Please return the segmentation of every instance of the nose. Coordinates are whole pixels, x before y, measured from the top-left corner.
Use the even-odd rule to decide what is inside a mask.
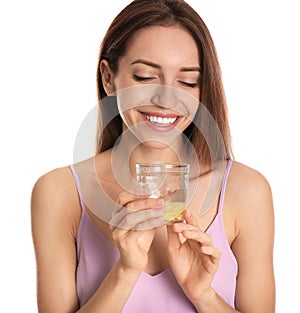
[[[152,103],[159,107],[171,109],[176,108],[178,105],[178,96],[176,90],[176,88],[170,86],[164,85],[158,85],[156,89],[155,87],[153,98],[151,99]]]

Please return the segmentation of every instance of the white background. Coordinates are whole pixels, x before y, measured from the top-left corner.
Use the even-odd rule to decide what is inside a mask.
[[[36,282],[34,253],[31,240],[30,217],[30,194],[34,183],[39,176],[52,169],[72,163],[75,136],[84,117],[96,105],[96,91],[95,76],[99,44],[111,20],[130,1],[120,0],[101,1],[55,0],[50,1],[17,0],[0,2],[0,106],[1,180],[0,257],[1,312],[37,312],[35,294]],[[298,115],[300,61],[299,34],[300,24],[297,1],[241,1],[237,0],[219,1],[188,0],[190,4],[199,12],[210,29],[217,48],[223,73],[228,102],[235,154],[236,159],[262,172],[268,178],[273,190],[276,219],[275,265],[277,289],[277,313],[293,312],[298,309],[298,293],[295,287],[300,278],[298,242],[300,225],[297,218],[299,209],[299,194],[298,138],[300,131]]]

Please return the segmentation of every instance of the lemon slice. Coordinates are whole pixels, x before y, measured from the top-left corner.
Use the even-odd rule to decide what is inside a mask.
[[[185,203],[181,202],[167,202],[164,206],[164,220],[169,222],[170,221],[178,221],[183,220],[183,213],[185,209]]]

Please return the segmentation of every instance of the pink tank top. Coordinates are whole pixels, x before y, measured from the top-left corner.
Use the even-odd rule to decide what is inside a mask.
[[[73,166],[70,166],[74,176],[81,204],[82,213],[79,225],[77,239],[77,267],[76,280],[77,294],[80,306],[83,306],[95,292],[105,277],[119,258],[119,253],[107,240],[94,223],[86,211],[83,199],[78,176]],[[121,313],[166,313],[170,312],[175,313],[191,313],[197,312],[192,304],[186,296],[177,282],[170,268],[158,274],[153,276],[143,272],[136,283]],[[224,227],[222,215],[222,211],[227,180],[232,163],[231,159],[228,163],[223,179],[218,211],[216,216],[206,232],[210,235],[215,246],[222,251],[222,255],[219,267],[212,283],[212,288],[230,305],[234,308],[234,301],[237,271],[237,262],[227,240]]]

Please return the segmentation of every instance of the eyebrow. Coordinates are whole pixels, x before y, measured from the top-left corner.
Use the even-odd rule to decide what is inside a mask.
[[[132,65],[137,64],[139,63],[144,64],[151,67],[159,69],[161,69],[161,66],[157,64],[147,60],[143,59],[139,59],[129,64]],[[183,72],[194,72],[194,71],[202,73],[201,72],[201,68],[196,66],[194,67],[184,67],[180,68],[180,71]]]

